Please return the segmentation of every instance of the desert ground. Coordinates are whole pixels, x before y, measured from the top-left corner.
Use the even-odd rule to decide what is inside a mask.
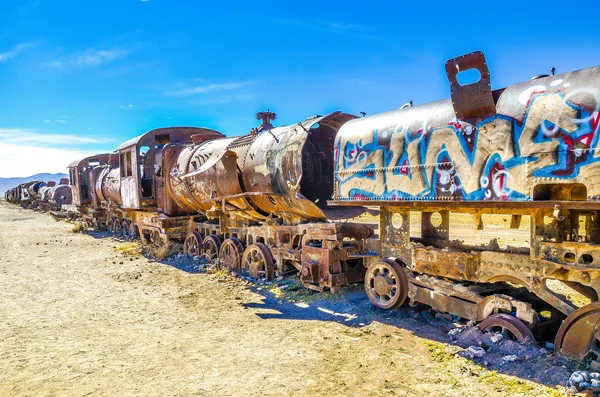
[[[156,261],[129,251],[132,244],[92,233],[72,233],[73,225],[0,201],[0,396],[380,396],[564,396],[564,384],[573,369],[572,364],[549,354],[519,356],[516,361],[501,361],[505,351],[478,359],[466,359],[456,354],[466,347],[450,341],[447,332],[454,327],[451,321],[419,308],[405,308],[388,313],[373,309],[360,286],[346,288],[339,294],[290,293],[276,285],[257,285],[221,272],[204,272],[187,265],[185,260]],[[293,280],[283,280],[279,286],[292,286]]]

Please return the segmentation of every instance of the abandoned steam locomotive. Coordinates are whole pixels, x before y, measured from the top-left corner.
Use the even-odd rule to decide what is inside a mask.
[[[229,138],[216,131],[199,128],[167,128],[154,130],[122,144],[115,153],[89,157],[69,165],[73,197],[72,211],[78,211],[89,224],[159,243],[174,239],[182,240],[188,255],[204,255],[232,269],[267,279],[296,271],[307,288],[336,291],[345,284],[364,281],[366,293],[374,306],[384,309],[419,303],[478,322],[483,329],[504,329],[519,340],[555,338],[555,352],[579,359],[589,358],[600,367],[600,188],[599,181],[600,67],[553,76],[538,76],[528,82],[493,91],[483,53],[475,52],[446,62],[451,91],[451,99],[360,118],[341,112],[311,118],[291,126],[273,128],[271,112],[258,113],[262,125],[247,135]],[[469,245],[452,238],[451,213],[469,213],[475,230],[484,230],[487,215],[510,215],[510,228],[518,229],[524,217],[530,221],[530,239],[527,247],[501,246],[496,240],[484,245]],[[380,214],[378,225],[349,219],[373,209]],[[459,85],[459,73],[472,69],[479,71],[479,82]],[[552,287],[557,283],[579,295],[579,300]],[[411,231],[411,217],[421,217],[417,232]]]
[[[50,211],[60,210],[63,205],[71,204],[72,200],[72,192],[69,179],[61,178],[58,185],[53,181],[44,182],[42,181],[33,181],[22,184],[10,190],[5,192],[5,200],[20,205],[25,208],[39,209],[45,212]]]

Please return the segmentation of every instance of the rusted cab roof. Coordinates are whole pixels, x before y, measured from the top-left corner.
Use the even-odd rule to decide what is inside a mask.
[[[191,142],[192,140],[191,136],[199,134],[217,134],[223,136],[224,135],[215,130],[197,127],[170,127],[166,128],[160,128],[152,130],[124,142],[117,148],[117,152],[135,145],[137,147],[147,144],[155,145],[155,137],[158,135],[169,135],[170,139],[170,142]]]
[[[71,168],[83,166],[87,166],[90,160],[92,160],[97,159],[100,164],[106,164],[108,160],[109,155],[108,153],[105,153],[101,154],[97,154],[83,158],[84,159],[77,160],[69,164],[67,168]]]

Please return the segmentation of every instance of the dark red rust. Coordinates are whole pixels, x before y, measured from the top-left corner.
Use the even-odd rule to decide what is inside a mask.
[[[483,331],[490,331],[499,332],[502,334],[509,334],[518,341],[523,342],[527,341],[531,342],[535,341],[534,335],[528,327],[520,320],[508,314],[501,313],[491,315],[479,324],[479,328]]]
[[[593,354],[592,358],[598,364],[600,364],[600,302],[594,302],[580,308],[568,316],[561,326],[556,336],[555,345],[555,353],[565,355],[580,360],[584,359],[589,354]]]

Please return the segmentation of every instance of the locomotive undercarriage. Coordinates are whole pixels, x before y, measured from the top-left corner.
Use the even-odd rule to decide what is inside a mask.
[[[363,264],[365,259],[377,257],[372,238],[376,225],[372,224],[340,222],[323,222],[292,225],[281,224],[277,219],[254,225],[237,224],[225,217],[210,220],[202,217],[187,216],[171,217],[154,212],[129,210],[107,207],[106,211],[97,217],[91,226],[108,229],[112,233],[131,238],[140,238],[144,243],[157,244],[166,244],[170,241],[184,242],[184,252],[191,257],[199,256],[230,270],[247,274],[257,279],[269,280],[289,274],[299,274],[304,287],[321,292],[328,289],[334,294],[343,286],[363,281],[366,268]]]
[[[191,256],[201,256],[228,269],[265,280],[297,272],[305,287],[318,291],[328,289],[335,293],[344,285],[364,281],[367,294],[374,305],[384,309],[396,308],[406,303],[412,305],[421,304],[477,322],[482,329],[506,331],[518,340],[554,340],[556,352],[578,359],[590,357],[597,366],[600,354],[600,223],[600,209],[582,209],[578,206],[548,202],[535,206],[482,208],[474,205],[461,206],[420,204],[403,207],[396,202],[380,209],[380,236],[373,235],[377,225],[361,223],[326,222],[288,225],[272,220],[252,226],[237,224],[225,216],[211,220],[190,216],[170,217],[152,212],[109,209],[106,221],[111,231],[153,243],[166,243],[170,240],[184,241],[184,252]],[[471,213],[475,230],[485,228],[481,215],[492,214],[511,215],[510,227],[517,230],[523,216],[530,217],[530,247],[500,247],[495,239],[484,245],[471,245],[450,238],[450,217],[452,213]],[[421,212],[420,237],[411,237],[410,224],[411,210]],[[435,214],[442,221],[434,222]]]
[[[363,279],[365,270],[362,260],[365,255],[365,241],[371,237],[376,226],[359,223],[311,223],[295,225],[287,225],[269,222],[254,226],[228,226],[224,228],[219,223],[205,222],[194,222],[192,231],[186,237],[184,249],[189,256],[204,255],[208,259],[236,272],[246,273],[255,278],[270,279],[292,273],[298,273],[305,287],[318,291],[328,289],[335,293],[344,285],[358,282]]]
[[[365,288],[370,300],[379,308],[390,309],[407,303],[414,305],[421,303],[440,311],[454,314],[480,323],[481,329],[499,329],[507,331],[520,340],[531,339],[548,340],[556,334],[555,347],[556,352],[578,359],[590,358],[599,366],[600,338],[600,242],[598,208],[584,208],[578,204],[552,202],[536,203],[535,207],[526,204],[516,208],[500,205],[494,208],[482,208],[476,205],[463,206],[426,203],[391,203],[380,209],[381,241],[381,259],[371,261],[365,277]],[[472,213],[474,229],[483,229],[482,214],[511,214],[511,228],[517,229],[523,215],[530,215],[530,248],[507,246],[502,250],[495,239],[486,245],[468,245],[458,240],[450,240],[450,212]],[[410,210],[421,212],[421,238],[410,237]],[[440,220],[436,223],[431,220],[435,213]]]

